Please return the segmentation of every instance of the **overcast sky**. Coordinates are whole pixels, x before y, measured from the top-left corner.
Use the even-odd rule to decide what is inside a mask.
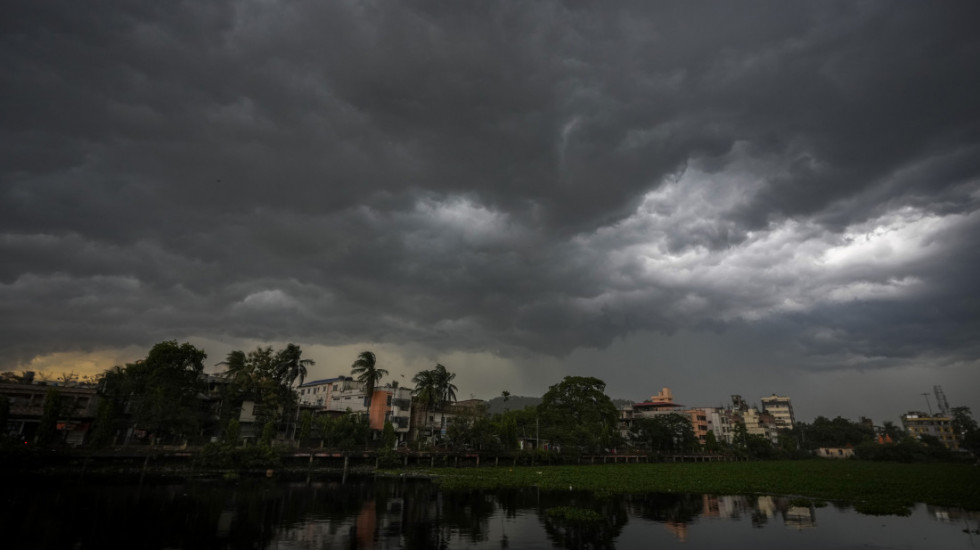
[[[599,376],[611,397],[641,400],[669,385],[683,405],[721,405],[735,392],[754,402],[772,392],[791,396],[800,418],[870,415],[877,423],[929,405],[922,394],[941,384],[951,404],[980,408],[980,8],[977,2],[528,2],[347,1],[55,2],[17,0],[0,9],[0,370],[94,373],[142,357],[153,343],[176,338],[206,349],[210,369],[231,350],[296,342],[315,363],[310,379],[346,374],[358,352],[369,348],[401,383],[438,361],[456,373],[460,396],[539,395],[567,374]]]

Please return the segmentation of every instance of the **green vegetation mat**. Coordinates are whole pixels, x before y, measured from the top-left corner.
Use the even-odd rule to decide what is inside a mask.
[[[492,467],[424,470],[419,472],[430,476],[445,489],[485,489],[530,487],[591,490],[599,494],[618,493],[668,492],[722,494],[779,494],[851,502],[859,512],[875,514],[907,514],[911,505],[918,502],[980,510],[980,466],[937,463],[924,464],[823,460],[718,463],[683,463],[623,464],[584,466]]]

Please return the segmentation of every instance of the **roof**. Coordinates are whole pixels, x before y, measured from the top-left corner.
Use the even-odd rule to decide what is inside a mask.
[[[333,382],[343,380],[343,378],[330,378],[324,379],[316,380],[305,382],[298,387],[305,387],[319,385]]]
[[[634,408],[645,407],[680,407],[684,406],[678,403],[670,402],[644,402],[642,403],[637,403],[633,405]]]

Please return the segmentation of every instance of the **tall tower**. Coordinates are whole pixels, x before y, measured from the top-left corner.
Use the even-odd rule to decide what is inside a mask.
[[[950,413],[950,408],[947,401],[946,397],[940,385],[934,385],[934,394],[936,398],[937,405],[939,409],[939,414],[947,417]]]

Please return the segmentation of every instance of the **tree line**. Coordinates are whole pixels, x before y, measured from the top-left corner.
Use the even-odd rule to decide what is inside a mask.
[[[120,435],[155,444],[203,443],[215,433],[222,444],[235,446],[241,437],[240,415],[245,401],[255,404],[252,412],[259,442],[270,445],[277,435],[330,447],[349,448],[374,445],[391,450],[397,435],[389,421],[379,433],[372,433],[365,415],[328,416],[299,411],[297,387],[303,384],[314,361],[303,358],[301,346],[290,343],[281,349],[266,346],[250,351],[232,350],[217,366],[222,367],[217,385],[204,376],[205,351],[172,339],[154,345],[143,359],[107,370],[98,377],[99,404],[89,442],[96,447],[120,442]],[[521,449],[523,441],[538,449],[545,441],[553,451],[569,454],[603,453],[623,448],[648,453],[726,452],[759,458],[802,457],[821,447],[854,447],[859,457],[905,461],[949,457],[938,439],[926,435],[914,440],[899,427],[886,421],[882,429],[889,442],[881,446],[871,426],[839,417],[830,419],[821,416],[780,432],[777,445],[762,436],[747,433],[744,424],[736,423],[731,445],[719,440],[710,431],[705,441],[697,441],[689,418],[679,413],[632,419],[628,432],[621,431],[620,413],[605,392],[605,382],[595,377],[568,376],[548,389],[538,405],[491,415],[478,407],[450,410],[456,400],[455,374],[439,363],[414,375],[413,407],[424,420],[431,413],[454,413],[440,415],[440,424],[427,433],[424,421],[419,445],[435,444],[448,449],[499,452]],[[365,406],[369,409],[374,391],[388,374],[371,351],[360,352],[351,365],[351,374],[365,389]],[[953,407],[953,426],[964,448],[980,452],[980,432],[968,407]],[[62,413],[57,387],[51,389],[45,401],[45,412],[38,430],[38,442],[52,442],[57,436],[55,423]],[[0,424],[5,424],[10,404],[0,400]],[[500,394],[506,403],[511,394],[505,390]]]

